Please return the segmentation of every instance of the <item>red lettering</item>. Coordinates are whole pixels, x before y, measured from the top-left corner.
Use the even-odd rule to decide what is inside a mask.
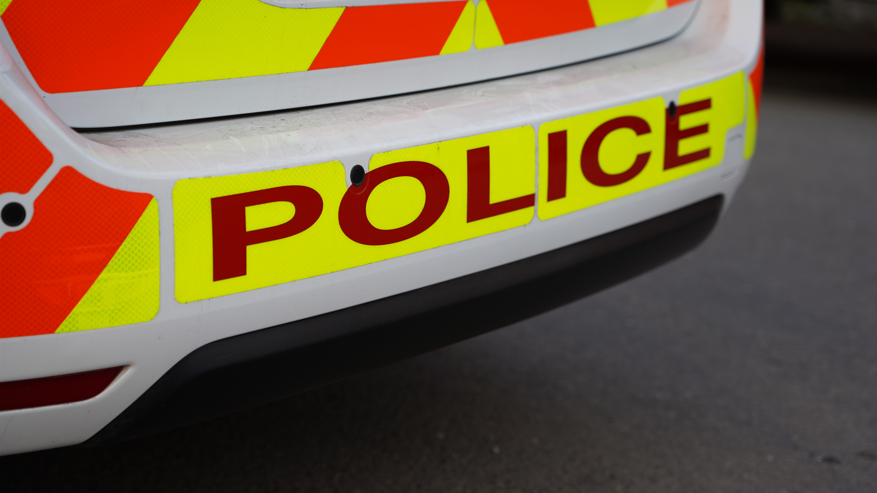
[[[489,147],[483,147],[467,151],[467,173],[468,180],[467,201],[467,222],[471,222],[534,206],[535,202],[535,194],[523,196],[494,203],[490,203],[490,158]]]
[[[390,164],[368,172],[364,183],[359,187],[351,186],[342,199],[339,211],[339,223],[342,230],[351,240],[364,245],[385,245],[400,242],[418,235],[433,225],[443,213],[449,200],[449,183],[443,172],[433,164],[417,161],[408,161]],[[380,184],[390,179],[404,176],[413,177],[423,185],[426,198],[424,206],[418,217],[407,225],[398,228],[387,230],[378,229],[371,224],[367,216],[366,208],[371,192]]]
[[[567,176],[567,130],[555,132],[548,135],[548,172],[547,195],[547,201],[551,201],[559,199],[565,198],[566,194]]]
[[[213,280],[218,281],[247,275],[247,246],[268,242],[290,237],[305,231],[313,225],[321,215],[323,202],[318,192],[306,186],[285,186],[214,198],[211,198],[213,237]],[[274,202],[289,202],[296,208],[293,217],[285,223],[276,226],[250,231],[246,231],[246,207],[265,204]]]
[[[686,129],[680,130],[680,116],[706,110],[711,108],[711,99],[703,100],[678,106],[675,116],[670,116],[669,109],[666,113],[666,126],[664,170],[670,169],[710,157],[710,148],[704,149],[680,156],[679,151],[679,142],[684,139],[707,133],[709,128],[709,123]]]
[[[626,128],[634,131],[638,136],[651,133],[650,127],[644,119],[633,116],[625,116],[610,120],[597,127],[584,144],[581,156],[581,167],[584,177],[591,183],[598,186],[605,187],[620,185],[636,177],[644,168],[648,162],[651,152],[638,154],[632,166],[625,171],[617,174],[608,174],[602,168],[599,161],[599,150],[605,138],[613,131]]]

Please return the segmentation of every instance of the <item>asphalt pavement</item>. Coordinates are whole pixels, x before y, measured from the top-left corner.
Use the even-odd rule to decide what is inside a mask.
[[[0,458],[0,490],[66,492],[458,492],[858,492],[877,491],[877,200],[877,100],[864,91],[849,91],[844,84],[798,84],[802,75],[769,71],[757,154],[749,177],[714,235],[697,251],[654,272],[577,303],[493,333],[315,391],[227,417],[97,450],[75,447]]]

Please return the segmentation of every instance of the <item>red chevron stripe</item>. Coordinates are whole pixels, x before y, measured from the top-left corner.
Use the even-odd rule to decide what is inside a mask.
[[[59,93],[142,86],[198,5],[199,0],[160,0],[138,1],[98,0],[81,1],[35,0],[14,0],[1,17],[25,63],[39,86],[46,92]]]
[[[466,5],[465,1],[422,3],[359,7],[347,7],[309,69],[313,70],[382,62],[438,55]]]

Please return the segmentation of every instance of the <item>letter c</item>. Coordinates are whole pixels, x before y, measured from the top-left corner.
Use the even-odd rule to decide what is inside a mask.
[[[644,119],[633,116],[625,116],[613,119],[600,125],[588,138],[583,148],[581,156],[581,167],[584,177],[592,184],[603,187],[613,186],[622,184],[636,177],[644,168],[648,162],[651,152],[642,153],[637,156],[632,166],[624,172],[616,174],[606,173],[602,168],[599,161],[599,150],[605,138],[613,131],[625,128],[633,130],[638,136],[652,132],[650,127]]]

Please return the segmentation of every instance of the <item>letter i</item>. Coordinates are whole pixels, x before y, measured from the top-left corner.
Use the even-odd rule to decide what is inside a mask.
[[[550,201],[565,198],[566,194],[567,178],[567,130],[556,132],[548,134],[548,175],[547,200]]]

